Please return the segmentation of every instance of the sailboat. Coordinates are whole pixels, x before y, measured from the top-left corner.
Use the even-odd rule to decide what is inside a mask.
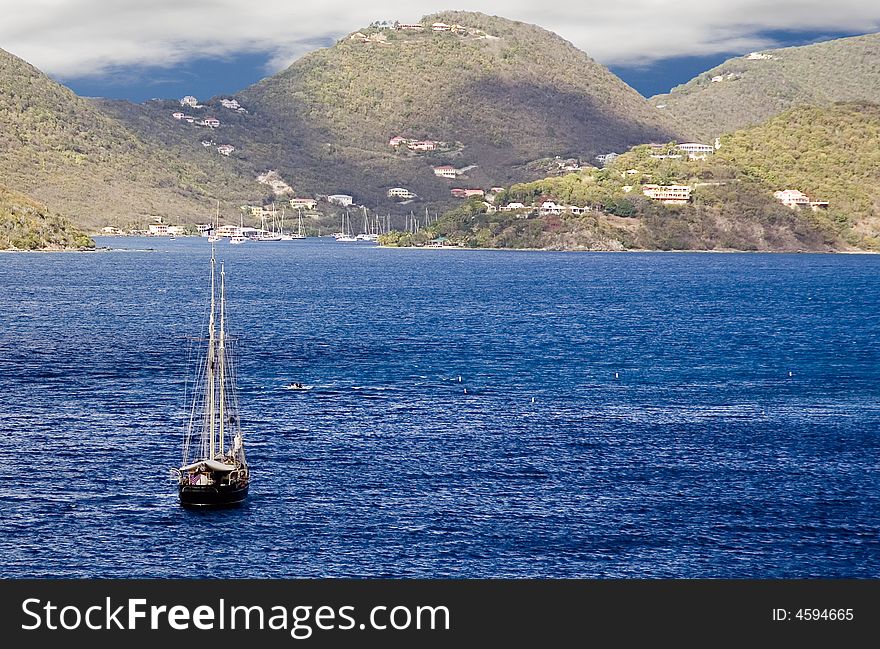
[[[282,235],[275,231],[276,225],[276,212],[277,212],[274,202],[272,205],[272,219],[271,230],[267,230],[265,210],[261,218],[261,228],[259,233],[254,238],[258,241],[282,241]]]
[[[348,228],[346,225],[346,220],[347,212],[342,215],[342,232],[335,235],[336,241],[341,242],[354,242],[358,240],[350,233],[350,214],[348,217]]]
[[[298,224],[297,233],[290,235],[292,239],[305,239],[306,235],[304,233],[303,228],[302,211],[297,209],[298,213]]]
[[[356,240],[361,241],[378,241],[378,234],[373,232],[367,214],[367,208],[363,206],[363,232],[356,236]]]
[[[219,231],[219,199],[217,202],[216,214],[214,223],[214,227],[212,228],[212,232],[208,238],[208,242],[214,243],[220,240]]]
[[[230,244],[239,244],[244,243],[248,240],[243,234],[244,229],[243,222],[243,213],[240,217],[240,226],[237,234],[236,234],[230,238]]]
[[[239,418],[237,393],[231,348],[226,325],[225,270],[221,262],[219,310],[215,298],[215,256],[212,244],[211,267],[211,291],[208,344],[200,363],[199,377],[194,392],[184,442],[182,466],[177,471],[180,504],[186,507],[218,507],[238,505],[244,501],[248,494],[250,475],[245,456]],[[218,315],[219,319],[219,335],[216,329]]]

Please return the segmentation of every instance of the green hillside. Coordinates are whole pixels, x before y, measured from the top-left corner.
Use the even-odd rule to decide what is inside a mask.
[[[146,143],[118,121],[16,57],[0,49],[0,150],[0,175],[7,186],[40,200],[78,225],[89,228],[110,224],[126,225],[143,224],[153,216],[161,216],[170,222],[203,220],[218,193],[233,193],[243,185],[236,174],[227,172],[220,161],[183,161],[172,152]]]
[[[849,102],[825,108],[809,107],[795,108],[762,124],[721,138],[717,152],[702,159],[688,159],[670,143],[658,149],[642,144],[614,160],[607,168],[513,185],[493,198],[495,207],[518,202],[530,207],[548,200],[588,209],[582,214],[540,214],[534,209],[492,212],[482,201],[473,201],[449,212],[431,227],[416,233],[396,233],[382,240],[386,245],[420,245],[439,237],[456,246],[570,249],[751,250],[788,251],[880,250],[880,105]],[[691,200],[686,204],[666,205],[646,197],[641,190],[646,184],[690,186]],[[826,209],[791,209],[774,198],[774,192],[786,189],[800,190],[815,201],[828,201]]]
[[[796,108],[771,119],[759,126],[743,130],[722,138],[718,157],[729,162],[746,176],[759,181],[770,190],[798,189],[815,200],[826,200],[830,203],[826,216],[850,243],[859,247],[880,250],[880,127],[880,104],[848,103],[825,108],[809,107]]]
[[[424,31],[364,29],[328,48],[305,55],[287,69],[241,92],[237,97],[253,114],[247,131],[235,132],[245,152],[296,181],[305,193],[343,191],[373,205],[385,203],[385,190],[397,186],[407,187],[428,200],[448,202],[450,187],[486,186],[537,177],[526,163],[550,156],[580,156],[587,159],[600,152],[624,148],[639,142],[676,136],[672,123],[631,88],[568,42],[539,27],[476,13],[450,12],[423,17]],[[398,136],[447,142],[445,150],[419,154],[389,147],[389,137]],[[475,166],[454,181],[435,177],[430,167],[447,163],[461,169]],[[436,33],[429,26],[438,20],[462,29]]]
[[[42,250],[85,249],[94,248],[94,242],[64,218],[52,213],[43,205],[22,194],[12,191],[0,186],[0,250]]]
[[[802,105],[824,106],[843,101],[865,101],[880,103],[880,33],[828,41],[807,46],[768,50],[759,54],[768,58],[737,57],[729,60],[665,94],[651,98],[651,103],[663,112],[685,124],[699,137],[708,138],[759,123],[790,108]],[[711,80],[722,76],[720,82]]]

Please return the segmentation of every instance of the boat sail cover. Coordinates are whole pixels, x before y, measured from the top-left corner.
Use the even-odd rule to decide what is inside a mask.
[[[230,472],[236,469],[236,466],[213,460],[201,460],[179,468],[179,470],[183,472],[190,471],[201,468],[207,468],[217,472]]]

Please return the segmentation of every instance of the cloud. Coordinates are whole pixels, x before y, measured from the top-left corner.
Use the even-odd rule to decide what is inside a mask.
[[[873,0],[785,0],[770,2],[763,0],[627,0],[623,2],[599,0],[538,3],[533,0],[449,0],[375,1],[368,4],[351,0],[302,1],[298,0],[114,0],[0,0],[0,46],[60,79],[100,76],[128,67],[171,67],[193,58],[225,57],[248,53],[266,53],[270,71],[280,69],[305,52],[328,43],[377,19],[417,20],[420,16],[451,7],[493,14],[540,25],[563,36],[597,60],[608,65],[642,65],[670,57],[745,52],[775,45],[765,34],[775,31],[880,32],[880,4]]]

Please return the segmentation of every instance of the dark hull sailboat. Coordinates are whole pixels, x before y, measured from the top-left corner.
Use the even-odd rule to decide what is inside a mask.
[[[225,272],[221,263],[219,310],[215,298],[215,257],[212,243],[211,268],[211,301],[206,354],[201,360],[184,442],[183,463],[177,471],[180,505],[187,507],[228,507],[242,504],[248,495],[250,474],[244,452],[238,414],[238,403],[231,346],[232,339],[227,336],[226,327]],[[216,319],[219,314],[219,333],[216,329]],[[230,447],[227,443],[227,437],[232,442]]]
[[[179,493],[181,505],[185,507],[234,507],[243,503],[247,498],[249,487],[246,483],[244,486],[236,485],[196,486],[181,488]]]

